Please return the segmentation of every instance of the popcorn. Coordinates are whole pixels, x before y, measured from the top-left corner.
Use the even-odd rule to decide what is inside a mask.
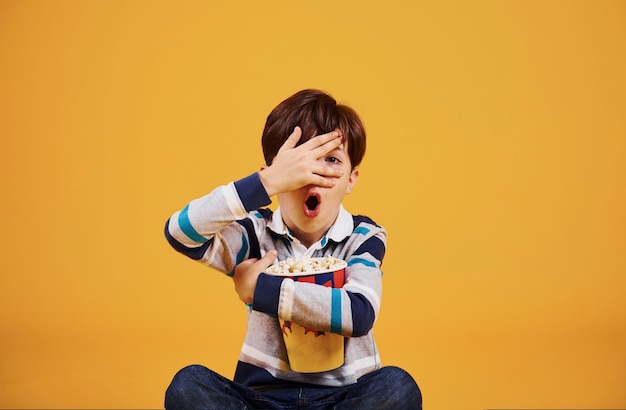
[[[292,274],[313,273],[336,270],[345,267],[345,263],[343,260],[330,256],[322,258],[313,258],[307,257],[299,259],[288,258],[273,265],[267,269],[267,273],[274,275],[280,275],[287,276]]]

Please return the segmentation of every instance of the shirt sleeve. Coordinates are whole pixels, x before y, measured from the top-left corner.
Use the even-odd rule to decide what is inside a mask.
[[[175,212],[168,220],[165,227],[165,236],[172,247],[179,252],[206,265],[228,274],[232,275],[236,265],[248,257],[250,235],[243,225],[235,223],[248,217],[249,213],[263,206],[269,205],[271,201],[260,180],[258,172],[239,180],[216,188],[207,195],[191,201],[181,210]]]

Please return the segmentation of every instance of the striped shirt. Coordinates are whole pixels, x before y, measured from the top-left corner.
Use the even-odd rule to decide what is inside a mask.
[[[172,247],[190,258],[230,276],[234,275],[235,266],[247,258],[260,258],[272,249],[278,250],[278,261],[289,258],[333,256],[347,261],[345,283],[341,289],[316,286],[262,273],[258,279],[252,305],[248,307],[248,320],[247,331],[240,355],[234,381],[249,386],[264,386],[289,382],[331,386],[341,386],[355,383],[357,378],[381,367],[378,351],[373,337],[372,328],[379,312],[382,292],[382,272],[380,268],[385,253],[386,231],[366,216],[353,216],[341,206],[335,223],[318,242],[307,248],[296,239],[284,224],[278,209],[274,212],[266,208],[271,202],[260,180],[259,175],[255,173],[243,179],[218,187],[207,195],[191,201],[181,210],[174,213],[166,223],[165,236]],[[301,373],[291,370],[278,318],[295,322],[307,328],[344,335],[344,363],[337,369],[315,373]]]

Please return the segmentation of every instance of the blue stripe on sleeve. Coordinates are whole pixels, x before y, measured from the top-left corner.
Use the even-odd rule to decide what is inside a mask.
[[[254,211],[261,207],[271,204],[271,200],[268,196],[261,182],[260,177],[258,172],[257,172],[235,182],[234,185],[241,201],[246,211]]]
[[[350,299],[352,313],[353,329],[352,336],[357,337],[366,335],[373,327],[376,316],[372,306],[364,295],[350,292],[347,293]]]
[[[367,228],[362,226],[358,226],[354,231],[353,233],[356,234],[360,234],[365,235],[371,231]]]
[[[247,239],[245,235],[242,234],[241,240],[242,242],[242,246],[240,250],[237,255],[236,261],[236,265],[240,263],[244,260],[246,255],[249,248],[249,244]]]
[[[261,257],[259,241],[254,228],[254,225],[251,219],[247,218],[242,220],[237,221],[241,226],[245,228],[249,242],[249,258],[256,258],[260,259]],[[242,235],[242,244],[246,244],[246,237]]]
[[[362,264],[366,266],[375,268],[376,266],[377,265],[373,262],[362,258],[352,258],[348,261],[347,265],[350,266],[357,264]]]
[[[379,238],[374,236],[368,239],[363,243],[359,247],[354,253],[356,255],[362,255],[368,253],[378,260],[382,262],[386,251],[384,242]]]
[[[330,331],[337,334],[341,333],[342,323],[342,307],[341,290],[333,288],[331,295],[331,322]]]
[[[174,238],[170,235],[168,227],[169,227],[169,218],[164,229],[165,236],[169,244],[177,251],[181,253],[194,260],[198,260],[202,259],[205,253],[214,240],[212,239],[207,241],[198,248],[188,248],[179,242]]]
[[[180,213],[178,219],[178,223],[180,228],[187,237],[194,241],[199,243],[203,243],[208,240],[198,233],[191,224],[189,220],[188,213],[189,203]]]
[[[284,278],[261,273],[258,278],[254,293],[252,305],[252,309],[262,312],[274,317],[277,317],[278,313],[278,308],[280,297],[280,291]]]
[[[241,248],[236,256],[235,267],[243,261],[245,258],[249,248],[249,244],[247,239],[245,235],[242,234],[241,242],[242,240]],[[235,273],[235,268],[234,267],[232,271],[226,275],[233,277]]]

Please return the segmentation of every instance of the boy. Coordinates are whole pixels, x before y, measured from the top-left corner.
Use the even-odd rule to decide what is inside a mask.
[[[350,215],[342,206],[343,197],[353,189],[359,174],[358,168],[365,151],[365,129],[354,109],[338,104],[329,94],[316,90],[303,90],[284,100],[268,116],[262,138],[263,151],[266,163],[259,172],[217,188],[207,195],[191,201],[184,209],[173,214],[166,224],[165,234],[172,247],[187,256],[233,277],[236,293],[248,307],[248,327],[233,382],[200,365],[187,366],[176,374],[166,393],[165,408],[387,408],[392,409],[421,408],[421,392],[409,373],[395,367],[382,367],[371,330],[379,311],[382,287],[381,263],[385,252],[386,231],[367,217]],[[290,367],[278,318],[323,332],[331,332],[344,336],[344,363],[339,368],[313,373],[295,372]],[[334,289],[263,273],[276,260],[306,257],[330,256],[347,261],[344,287]],[[274,212],[264,208],[277,196],[279,208]]]

